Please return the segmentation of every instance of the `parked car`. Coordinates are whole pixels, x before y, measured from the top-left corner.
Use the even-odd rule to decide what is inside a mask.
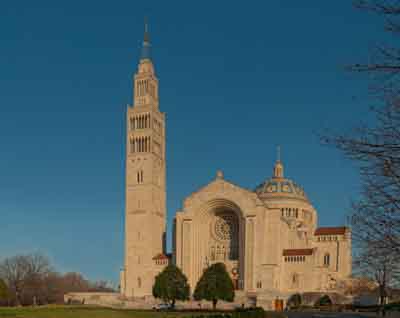
[[[162,303],[158,304],[154,306],[153,305],[153,310],[161,311],[165,310],[169,310],[173,308],[172,307],[171,304],[165,303]]]

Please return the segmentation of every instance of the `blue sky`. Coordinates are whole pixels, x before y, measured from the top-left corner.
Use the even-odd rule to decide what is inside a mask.
[[[350,201],[357,196],[359,187],[357,168],[336,150],[319,144],[318,134],[326,129],[342,131],[369,119],[367,112],[369,104],[366,78],[344,72],[343,67],[349,63],[367,61],[369,51],[382,37],[382,24],[378,18],[353,9],[349,1],[171,1],[122,1],[9,1],[0,3],[0,215],[0,257],[39,250],[49,256],[58,270],[81,272],[92,279],[118,280],[118,272],[123,262],[124,168],[125,108],[132,99],[132,76],[136,69],[143,32],[143,17],[149,16],[154,62],[160,83],[160,107],[167,115],[167,153],[168,225],[186,196],[214,178],[217,169],[222,169],[227,179],[246,188],[253,188],[271,175],[277,145],[281,145],[286,175],[302,185],[319,213],[320,225],[343,225]]]

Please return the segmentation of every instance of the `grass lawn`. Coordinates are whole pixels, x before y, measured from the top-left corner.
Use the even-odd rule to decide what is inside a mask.
[[[4,317],[17,318],[159,318],[190,317],[203,314],[205,312],[162,312],[139,310],[118,309],[114,309],[86,306],[73,306],[51,305],[52,306],[29,307],[0,307],[0,318]],[[281,313],[271,312],[267,312],[264,318],[281,318],[286,317]],[[213,313],[209,312],[205,315]]]
[[[0,317],[29,318],[129,318],[170,318],[189,313],[176,313],[130,310],[123,310],[84,306],[44,306],[42,307],[13,307],[9,308],[5,307],[0,307]]]

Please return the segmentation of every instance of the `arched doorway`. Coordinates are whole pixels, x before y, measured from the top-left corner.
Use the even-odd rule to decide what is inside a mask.
[[[221,206],[210,211],[209,234],[210,232],[207,249],[207,253],[208,265],[220,262],[225,264],[228,272],[232,279],[235,289],[241,289],[243,286],[242,282],[241,253],[241,241],[240,218],[236,211],[228,207]]]
[[[212,264],[220,262],[224,263],[236,288],[243,289],[251,288],[252,274],[253,236],[249,233],[254,233],[253,224],[246,219],[243,210],[234,201],[223,198],[214,198],[207,201],[203,199],[201,205],[192,199],[185,204],[185,212],[177,215],[177,230],[176,234],[177,246],[176,258],[178,267],[179,265],[187,277],[191,286],[196,286],[205,269]]]

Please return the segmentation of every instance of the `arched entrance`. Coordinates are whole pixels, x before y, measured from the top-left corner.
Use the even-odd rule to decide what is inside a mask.
[[[235,212],[224,208],[219,208],[214,211],[214,214],[210,223],[210,234],[208,253],[210,264],[220,262],[224,263],[232,279],[235,289],[239,289],[239,219]]]
[[[205,240],[203,241],[204,247],[203,258],[205,261],[204,268],[216,263],[224,263],[231,278],[234,285],[235,289],[243,289],[244,285],[243,281],[244,273],[243,267],[244,251],[244,224],[241,211],[234,203],[224,200],[220,200],[217,202],[210,202],[208,208],[204,214],[205,218],[203,219],[204,231],[200,236]]]

